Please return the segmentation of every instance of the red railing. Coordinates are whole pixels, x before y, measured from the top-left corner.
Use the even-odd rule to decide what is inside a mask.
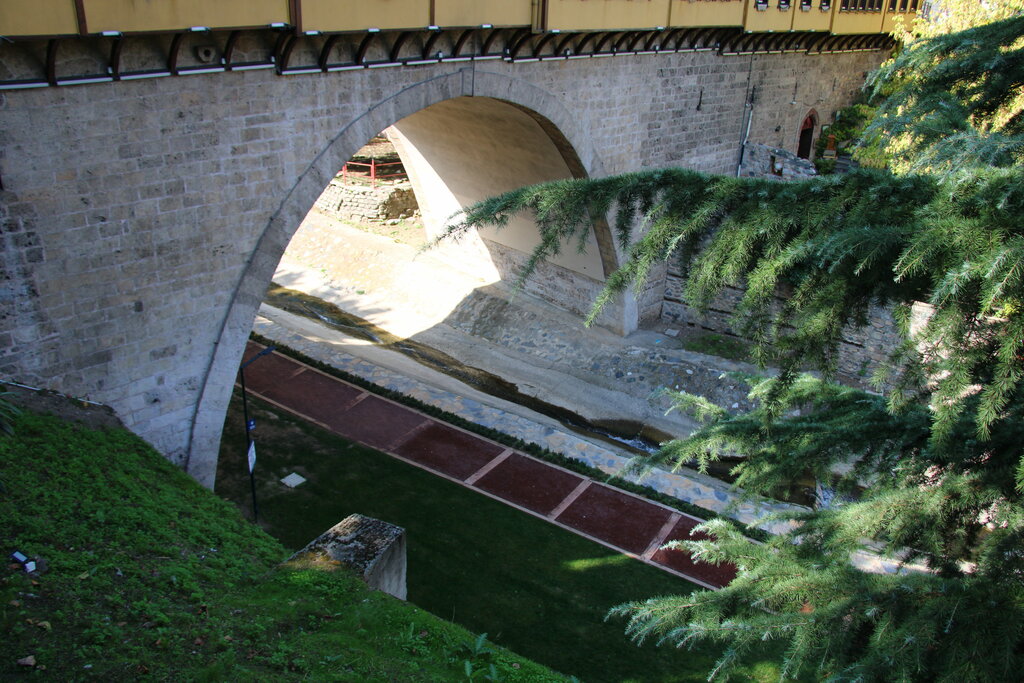
[[[402,166],[402,161],[381,163],[371,158],[369,163],[356,162],[350,161],[343,165],[341,172],[343,182],[347,182],[350,180],[357,182],[369,181],[372,187],[376,187],[377,181],[398,178],[408,178],[407,174],[403,167],[399,173],[385,174],[380,174],[379,169],[390,166]],[[358,171],[351,172],[349,167],[360,167],[369,169],[369,173],[361,173]]]

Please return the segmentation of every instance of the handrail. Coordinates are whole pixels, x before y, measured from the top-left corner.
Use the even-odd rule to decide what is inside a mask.
[[[350,178],[354,181],[363,181],[365,176],[349,174],[349,166],[365,167],[370,169],[369,176],[371,187],[376,187],[378,180],[394,178],[408,178],[408,175],[404,168],[398,173],[382,175],[377,172],[377,169],[388,166],[402,166],[404,162],[387,162],[381,163],[372,158],[369,163],[349,161],[344,164],[340,173],[344,182],[348,182]]]

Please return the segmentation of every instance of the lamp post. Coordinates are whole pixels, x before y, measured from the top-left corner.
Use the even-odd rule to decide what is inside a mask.
[[[243,405],[243,414],[245,422],[246,448],[251,489],[251,500],[254,523],[258,523],[258,513],[254,473],[254,469],[256,457],[255,452],[255,444],[251,434],[255,426],[255,420],[250,420],[248,412],[244,369],[261,357],[273,352],[277,347],[269,346],[258,353],[240,366],[239,372]]]

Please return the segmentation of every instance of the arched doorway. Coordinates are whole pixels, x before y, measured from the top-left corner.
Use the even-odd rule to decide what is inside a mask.
[[[813,151],[813,142],[815,129],[817,125],[817,115],[815,111],[811,110],[804,119],[801,125],[797,152],[797,156],[804,159],[810,159]]]

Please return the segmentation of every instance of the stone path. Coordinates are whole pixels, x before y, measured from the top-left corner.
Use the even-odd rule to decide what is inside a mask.
[[[608,486],[452,426],[337,379],[279,353],[272,353],[246,369],[247,389],[267,401],[342,436],[456,482],[616,550],[710,589],[724,586],[735,577],[735,567],[693,562],[686,552],[660,549],[668,541],[702,538],[690,532],[701,520]],[[246,360],[264,348],[251,342],[245,356]]]

